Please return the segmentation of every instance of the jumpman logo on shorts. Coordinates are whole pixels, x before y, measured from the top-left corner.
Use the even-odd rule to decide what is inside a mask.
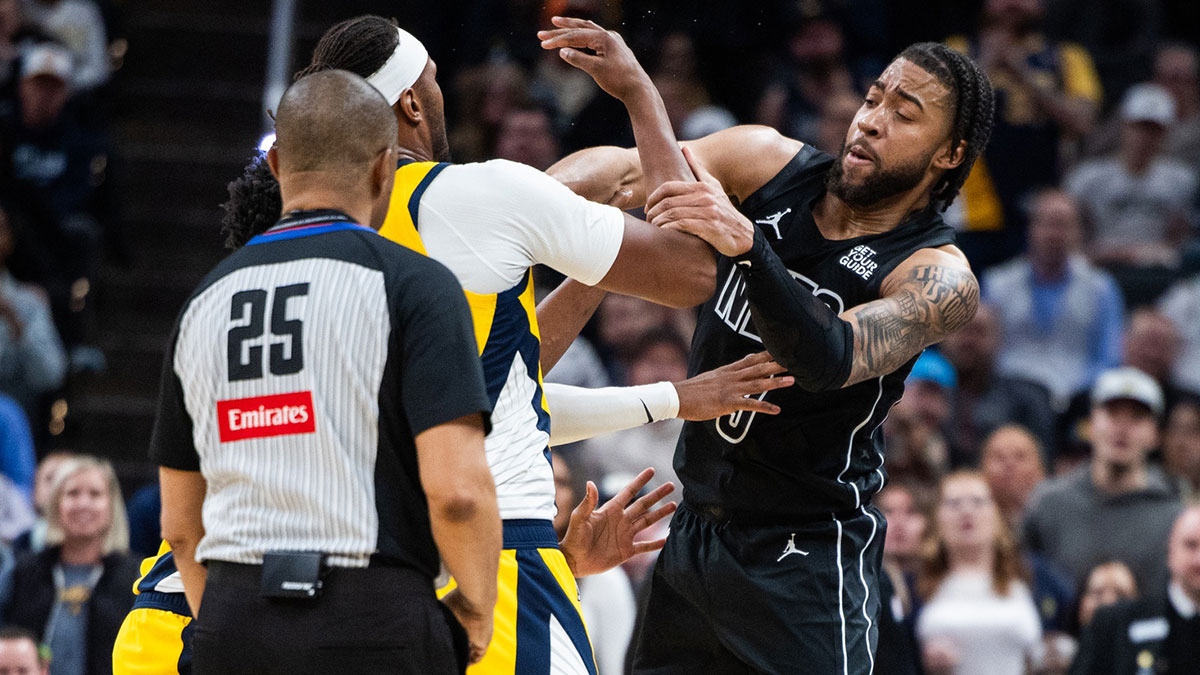
[[[804,556],[808,556],[809,552],[798,549],[794,543],[795,533],[792,533],[790,538],[783,552],[776,561],[780,562],[789,555],[796,554]]]

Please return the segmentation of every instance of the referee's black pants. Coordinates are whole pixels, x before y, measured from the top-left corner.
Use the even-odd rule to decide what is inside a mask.
[[[749,674],[868,675],[873,671],[880,606],[878,583],[885,529],[883,515],[871,505],[849,513],[832,514],[786,524],[754,524],[719,518],[683,502],[671,523],[671,531],[651,576],[647,606],[635,639],[633,671],[637,675]]]
[[[464,673],[467,662],[466,634],[445,606],[435,598],[431,580],[413,570],[395,567],[334,568],[325,576],[323,594],[312,600],[275,600],[259,596],[261,566],[213,562],[208,565],[208,578],[192,642],[194,675],[334,674],[338,675],[400,673],[445,675]]]

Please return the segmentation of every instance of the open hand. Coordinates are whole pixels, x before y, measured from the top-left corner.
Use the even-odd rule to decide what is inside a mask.
[[[585,498],[572,512],[566,533],[560,545],[574,576],[581,577],[600,573],[623,563],[636,555],[659,550],[665,543],[665,538],[646,542],[635,542],[635,536],[674,512],[678,506],[673,501],[651,511],[652,507],[674,490],[673,483],[666,483],[636,501],[632,500],[654,475],[653,468],[646,468],[615,496],[596,510],[599,494],[594,482],[587,482]]]
[[[552,23],[558,28],[537,32],[543,49],[558,49],[563,60],[589,74],[603,90],[619,100],[627,102],[629,98],[653,88],[648,76],[620,35],[613,31],[607,31],[592,21],[565,17],[552,17]]]
[[[769,353],[764,351],[749,355],[733,363],[703,373],[675,384],[679,399],[678,419],[697,421],[710,420],[742,410],[746,410],[768,414],[779,414],[779,406],[761,400],[761,393],[794,385],[794,378],[790,376],[775,377],[786,369],[773,361]]]
[[[734,207],[721,185],[693,156],[689,148],[683,147],[683,153],[698,182],[669,181],[663,184],[647,198],[646,220],[655,226],[687,232],[703,240],[725,256],[735,257],[751,250],[754,238],[754,225]]]

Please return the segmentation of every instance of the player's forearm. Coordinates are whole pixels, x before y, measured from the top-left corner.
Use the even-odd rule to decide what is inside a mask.
[[[545,392],[552,419],[550,445],[559,446],[677,416],[679,409],[679,398],[674,385],[667,381],[654,384],[629,387],[611,387],[592,389],[549,383],[545,383]]]
[[[753,248],[737,260],[746,283],[746,292],[755,329],[769,354],[794,377],[797,385],[808,391],[825,391],[838,389],[844,385],[850,372],[854,350],[853,331],[851,325],[793,279],[780,259],[768,245],[761,230],[756,230]]]
[[[667,181],[690,181],[695,179],[680,149],[664,104],[658,91],[647,77],[643,85],[637,89],[637,93],[628,97],[624,102],[630,118],[643,176],[642,184],[649,193]]]
[[[572,279],[567,279],[539,303],[536,309],[540,335],[540,358],[543,374],[549,373],[572,343],[597,309],[607,292],[599,287],[591,287]]]
[[[549,175],[590,201],[613,205],[623,209],[635,208],[644,205],[647,196],[642,179],[642,170],[636,150],[609,146],[599,146],[578,151],[563,158],[546,170]]]

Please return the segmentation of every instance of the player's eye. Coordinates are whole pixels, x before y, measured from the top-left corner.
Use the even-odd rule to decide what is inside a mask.
[[[898,111],[897,111],[896,115],[901,119],[907,121],[912,121],[912,118]]]

